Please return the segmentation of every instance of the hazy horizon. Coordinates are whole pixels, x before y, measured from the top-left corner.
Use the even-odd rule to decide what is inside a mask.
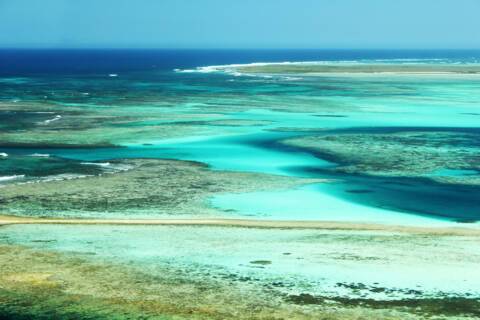
[[[320,0],[265,0],[261,1],[207,0],[194,1],[182,0],[139,0],[134,3],[124,0],[83,1],[53,0],[38,1],[24,0],[0,0],[0,48],[121,49],[269,49],[382,50],[480,50],[480,38],[477,31],[480,27],[480,20],[476,17],[480,9],[480,2],[473,0],[426,0],[422,1],[406,0],[401,2],[372,0],[359,1],[349,0],[330,1]]]
[[[359,52],[375,51],[416,52],[437,52],[441,51],[464,52],[475,52],[480,51],[480,48],[440,48],[442,47],[434,48],[386,48],[382,47],[362,48],[349,47],[341,48],[323,48],[307,47],[303,48],[299,47],[274,47],[270,48],[254,47],[233,47],[229,48],[219,47],[204,48],[196,47],[122,47],[65,47],[18,46],[0,46],[0,50],[87,50],[125,50],[140,51],[144,50],[159,51],[211,51],[287,51],[359,51]]]

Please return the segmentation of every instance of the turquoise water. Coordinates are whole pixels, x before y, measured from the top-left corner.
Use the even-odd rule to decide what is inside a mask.
[[[213,206],[253,218],[327,220],[345,220],[424,224],[430,221],[451,221],[474,222],[480,218],[480,187],[476,185],[440,183],[426,176],[413,178],[375,177],[359,174],[340,174],[335,171],[336,161],[303,149],[283,147],[280,142],[287,138],[331,133],[342,134],[342,130],[382,128],[416,131],[437,130],[457,134],[466,131],[479,136],[480,110],[480,75],[439,75],[271,76],[267,77],[215,72],[175,72],[174,69],[190,69],[203,64],[187,65],[171,60],[168,66],[153,67],[149,70],[126,70],[114,65],[101,72],[85,71],[66,74],[29,74],[0,77],[0,127],[2,131],[0,153],[7,154],[8,161],[0,160],[1,177],[38,175],[38,164],[26,157],[33,154],[51,155],[53,164],[46,164],[45,174],[91,172],[77,167],[81,162],[128,158],[163,158],[199,161],[208,164],[211,169],[283,175],[300,178],[325,178],[332,182],[288,190],[275,190],[245,194],[220,194],[208,200]],[[469,177],[478,175],[478,167],[455,169],[446,167],[429,176]],[[446,63],[452,60],[433,60],[426,63]],[[108,77],[109,73],[118,73],[118,77]]]
[[[243,214],[267,219],[286,220],[316,220],[358,222],[373,221],[379,223],[416,225],[420,224],[431,225],[432,220],[415,215],[402,215],[392,210],[388,210],[372,206],[368,206],[349,201],[338,195],[332,194],[330,185],[326,186],[322,185],[309,186],[293,190],[249,193],[245,194],[227,194],[217,196],[211,200],[212,205],[216,207],[236,210]],[[442,223],[436,222],[439,226]]]

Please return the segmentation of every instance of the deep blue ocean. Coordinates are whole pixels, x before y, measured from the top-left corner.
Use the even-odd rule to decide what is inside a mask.
[[[219,50],[198,50],[190,49],[180,50],[170,49],[166,50],[146,49],[46,49],[0,49],[0,75],[22,75],[38,73],[49,74],[63,74],[136,71],[184,69],[210,65],[241,64],[259,62],[310,61],[350,61],[384,59],[443,59],[455,61],[475,62],[480,60],[480,50],[313,50],[278,49],[274,50],[250,50],[246,49],[238,50],[229,49]]]

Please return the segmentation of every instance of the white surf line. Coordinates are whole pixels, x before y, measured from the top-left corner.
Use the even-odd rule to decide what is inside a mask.
[[[0,182],[15,180],[20,179],[25,177],[25,175],[12,175],[10,176],[0,176]]]
[[[234,72],[237,68],[248,67],[256,67],[276,65],[349,65],[366,65],[378,63],[391,64],[398,63],[396,64],[418,65],[416,64],[422,65],[429,64],[429,62],[434,62],[447,61],[447,59],[361,59],[357,60],[331,60],[333,61],[325,60],[299,61],[260,62],[244,63],[218,65],[201,66],[191,69],[174,69],[175,72],[186,73],[190,73],[194,72],[205,73],[228,71]]]
[[[50,154],[49,154],[34,153],[30,155],[28,156],[35,157],[50,157]]]
[[[239,68],[250,67],[279,66],[317,66],[321,65],[342,66],[354,66],[383,65],[387,66],[392,65],[415,66],[421,66],[430,65],[434,63],[438,65],[455,65],[462,64],[454,60],[444,59],[360,59],[358,60],[345,60],[329,61],[325,60],[309,61],[292,61],[270,62],[259,62],[236,64],[215,65],[205,66],[200,66],[193,69],[174,69],[174,72],[181,73],[222,73],[238,77],[243,76],[261,78],[274,78],[288,81],[301,80],[297,77],[287,77],[274,73],[267,74],[261,73],[245,73],[237,71]],[[353,72],[347,71],[343,72],[340,71],[336,72],[318,72],[301,75],[315,76],[330,75],[328,76],[373,75],[409,75],[424,76],[447,75],[474,76],[479,74],[466,74],[449,71],[434,72],[429,71],[419,72],[400,71],[391,72],[387,71],[377,72]],[[477,66],[479,62],[477,61],[467,64]]]
[[[54,118],[43,121],[43,124],[48,124],[52,122],[60,120],[63,117],[60,115],[56,115]]]
[[[79,164],[85,165],[98,166],[103,167],[107,167],[111,165],[111,163],[109,162],[82,162]]]

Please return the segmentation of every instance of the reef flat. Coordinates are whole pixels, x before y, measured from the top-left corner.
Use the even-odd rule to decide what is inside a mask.
[[[454,183],[472,184],[476,185],[480,183],[478,172],[480,171],[480,133],[475,130],[463,130],[459,128],[443,129],[427,128],[400,128],[396,129],[366,128],[361,132],[353,133],[347,131],[336,134],[313,135],[285,140],[283,143],[289,146],[304,148],[314,152],[319,156],[340,164],[335,170],[347,173],[359,173],[371,175],[386,176],[413,177],[425,176],[438,181]]]
[[[244,192],[269,189],[283,189],[307,183],[319,182],[319,179],[300,179],[260,174],[208,170],[204,164],[185,161],[145,159],[111,161],[104,166],[121,169],[98,173],[74,179],[54,179],[50,181],[8,184],[1,187],[0,204],[1,212],[20,216],[41,217],[126,218],[124,219],[171,217],[210,217],[228,214],[208,206],[208,198],[215,194],[226,192]],[[96,167],[96,163],[88,163]]]
[[[156,319],[221,319],[234,317],[241,319],[270,319],[275,318],[304,319],[323,317],[327,319],[438,319],[474,319],[479,317],[476,270],[480,257],[477,246],[478,236],[434,235],[378,231],[326,230],[287,230],[175,226],[48,226],[2,226],[0,293],[2,314],[19,319],[40,319],[54,316],[60,319],[72,318],[130,319],[142,317]]]
[[[335,73],[340,74],[344,73],[353,74],[376,74],[381,73],[412,74],[420,75],[418,74],[480,74],[480,67],[475,64],[470,65],[446,64],[414,64],[405,63],[401,64],[381,63],[337,63],[333,62],[329,63],[316,63],[286,63],[256,64],[233,67],[239,72],[249,73],[280,74],[330,74]]]
[[[206,126],[199,125],[194,121],[206,116],[198,115],[191,115],[185,120],[185,116],[172,114],[166,116],[158,113],[159,106],[145,106],[141,112],[139,105],[132,105],[133,101],[128,99],[128,105],[125,101],[120,105],[113,105],[113,101],[90,105],[86,102],[64,103],[59,107],[56,101],[46,101],[42,102],[10,103],[0,102],[0,127],[4,130],[0,130],[0,139],[2,147],[41,147],[106,147],[131,142],[132,138],[140,135],[146,139],[161,139],[178,137],[187,135],[193,132],[198,134],[207,132]],[[12,117],[21,118],[21,121],[11,121]],[[129,113],[129,108],[137,110]],[[184,121],[176,123],[179,119]],[[132,141],[137,141],[137,137]]]

